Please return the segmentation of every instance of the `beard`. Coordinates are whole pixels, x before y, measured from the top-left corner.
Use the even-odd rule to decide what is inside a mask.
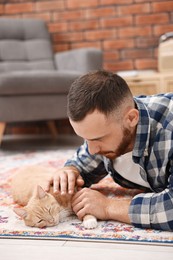
[[[113,160],[130,151],[131,150],[129,150],[133,142],[134,133],[132,133],[129,129],[125,128],[123,128],[123,137],[120,143],[115,151],[107,151],[99,152],[99,154],[104,156],[108,158],[109,159]]]

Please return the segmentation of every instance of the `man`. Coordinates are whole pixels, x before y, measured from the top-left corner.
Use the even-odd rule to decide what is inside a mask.
[[[91,214],[102,220],[114,220],[132,224],[137,227],[144,228],[150,228],[166,230],[173,230],[173,93],[162,94],[153,96],[149,96],[133,97],[125,81],[119,76],[110,72],[102,71],[95,71],[87,74],[77,79],[71,86],[68,96],[68,114],[70,122],[75,132],[85,140],[83,145],[78,149],[73,157],[66,162],[65,166],[56,173],[53,181],[55,193],[61,191],[62,195],[67,192],[73,194],[75,185],[88,187],[93,183],[97,182],[107,174],[110,173],[113,179],[122,186],[132,188],[141,188],[146,191],[139,194],[130,199],[125,199],[109,198],[97,191],[89,188],[84,188],[80,190],[74,195],[72,205],[74,211],[81,220],[87,214]]]

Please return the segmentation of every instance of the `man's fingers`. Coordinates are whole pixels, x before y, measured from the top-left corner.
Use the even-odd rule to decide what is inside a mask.
[[[64,167],[55,173],[53,181],[54,192],[56,193],[61,192],[62,195],[67,193],[68,192],[69,194],[73,194],[75,189],[77,176],[79,175],[79,174],[78,170],[73,167]],[[83,183],[82,179],[78,181],[78,185],[81,186],[83,185]]]
[[[85,216],[85,208],[83,207],[83,203],[79,203],[73,207],[73,210],[80,220],[81,219]]]
[[[77,178],[76,182],[78,186],[83,186],[84,185],[84,181],[82,177],[79,175]]]
[[[68,179],[68,192],[69,194],[73,194],[74,192],[75,185],[76,179],[74,175],[73,174],[69,174]]]
[[[84,184],[84,182],[83,178],[79,175],[76,181],[76,184],[79,191],[83,186]]]
[[[50,187],[51,183],[49,182],[48,182],[43,185],[42,186],[42,187],[47,193],[50,189]]]
[[[54,177],[53,184],[54,193],[58,193],[59,192],[60,180],[59,175],[58,177]]]
[[[67,193],[68,178],[67,174],[66,173],[65,171],[60,177],[60,186],[61,194],[63,195]]]

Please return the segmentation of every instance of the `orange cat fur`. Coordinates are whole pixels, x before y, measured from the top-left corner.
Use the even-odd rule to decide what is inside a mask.
[[[71,206],[71,195],[67,194],[68,195],[54,194],[53,192],[53,188],[51,187],[49,192],[45,192],[42,187],[52,177],[55,171],[53,168],[51,168],[40,166],[27,166],[19,170],[12,179],[11,185],[12,189],[12,194],[14,202],[24,207],[20,208],[14,207],[14,212],[23,219],[26,225],[29,226],[42,228],[46,226],[53,226],[58,224],[58,223],[66,220],[66,218],[73,214]],[[89,229],[97,227],[97,221],[95,217],[90,215],[86,215],[83,220],[84,227]]]

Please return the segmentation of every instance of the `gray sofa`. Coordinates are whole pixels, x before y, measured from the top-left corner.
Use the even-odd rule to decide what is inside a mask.
[[[79,76],[89,71],[102,68],[102,51],[94,48],[89,48],[77,49],[54,54],[53,51],[49,33],[45,22],[41,20],[23,19],[0,18],[0,143],[4,132],[6,124],[10,122],[16,122],[42,120],[52,120],[66,118],[66,97],[71,83]]]

